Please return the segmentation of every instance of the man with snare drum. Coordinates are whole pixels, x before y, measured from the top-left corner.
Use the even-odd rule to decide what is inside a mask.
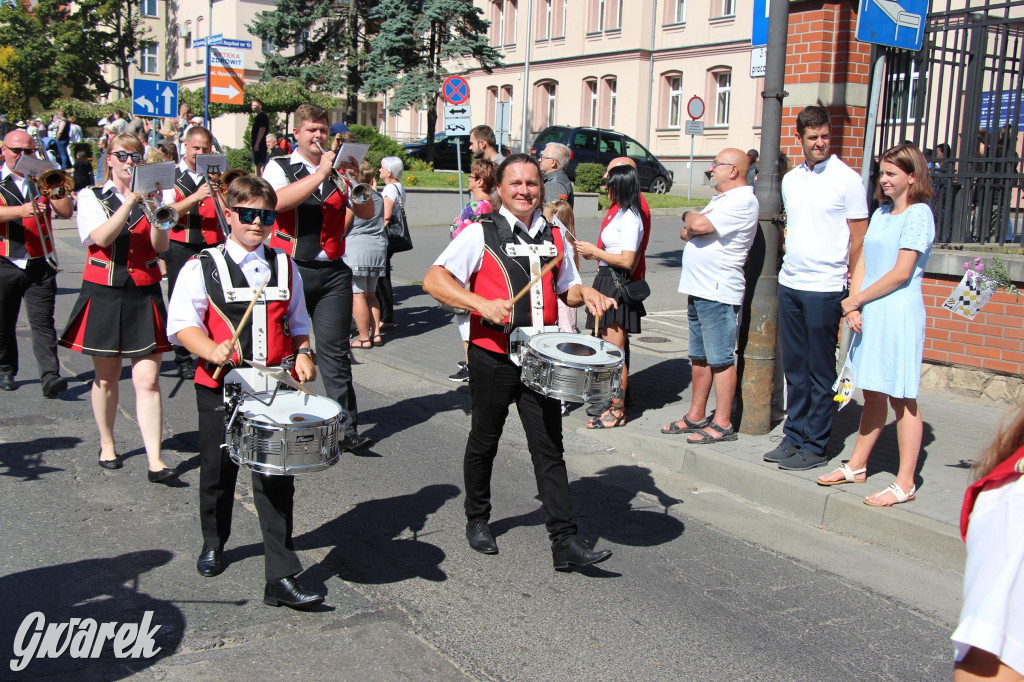
[[[489,528],[491,471],[510,402],[515,402],[528,440],[540,497],[545,511],[555,570],[567,571],[606,560],[612,552],[591,550],[577,538],[563,453],[559,399],[546,397],[526,387],[520,380],[520,368],[509,355],[510,332],[517,327],[540,327],[557,325],[557,297],[573,307],[584,305],[597,316],[616,305],[613,300],[582,284],[574,265],[571,243],[563,240],[561,230],[546,223],[540,210],[543,204],[542,172],[536,159],[524,154],[510,155],[498,168],[498,190],[503,208],[465,227],[441,254],[424,277],[423,289],[441,303],[470,311],[469,383],[472,397],[472,425],[464,457],[466,532],[471,548],[485,554],[498,554],[497,545]],[[535,277],[539,264],[531,252],[546,254],[545,265],[554,259],[552,248],[563,257],[530,294],[514,304],[511,299]],[[543,314],[540,322],[534,320],[533,310]]]

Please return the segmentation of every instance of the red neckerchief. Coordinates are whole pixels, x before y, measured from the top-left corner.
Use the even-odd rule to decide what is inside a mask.
[[[1000,484],[1014,480],[1024,474],[1024,447],[1020,447],[1015,453],[995,467],[988,475],[969,486],[966,491],[961,512],[960,526],[961,536],[965,541],[971,513],[978,497],[985,487],[991,484]]]
[[[645,279],[646,269],[645,253],[649,240],[651,223],[650,210],[645,198],[642,193],[640,197],[641,205],[641,217],[643,232],[635,264],[632,273],[635,280]],[[603,250],[602,232],[618,212],[619,206],[613,201],[607,214],[602,222],[596,247]]]

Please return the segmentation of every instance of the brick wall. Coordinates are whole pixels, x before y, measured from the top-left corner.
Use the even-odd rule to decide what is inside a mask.
[[[806,106],[814,104],[824,106],[832,119],[832,151],[859,172],[864,138],[866,107],[851,105],[842,100],[850,95],[847,85],[868,87],[870,80],[870,45],[856,40],[856,3],[848,1],[834,2],[812,1],[793,3],[790,9],[785,87],[793,94],[785,100],[782,113],[782,150],[795,165],[803,161],[802,151],[795,138],[795,122],[797,114]]]
[[[924,355],[924,361],[957,365],[1017,376],[1024,375],[1024,296],[1019,302],[1013,294],[997,292],[973,320],[968,320],[942,307],[943,303],[960,281],[960,276],[926,274],[922,287],[927,317],[926,337]]]

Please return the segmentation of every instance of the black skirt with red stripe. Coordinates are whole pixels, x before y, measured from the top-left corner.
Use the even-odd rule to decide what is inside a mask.
[[[110,287],[83,280],[80,293],[67,325],[59,340],[60,345],[83,354],[106,357],[143,357],[154,353],[169,352],[172,348],[165,333],[167,316],[160,284],[139,287],[129,280],[127,287]]]

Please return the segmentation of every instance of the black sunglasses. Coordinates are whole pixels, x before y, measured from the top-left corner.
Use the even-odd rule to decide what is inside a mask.
[[[34,154],[36,150],[33,148],[21,148],[9,146],[5,147],[14,154],[17,155],[29,154],[30,155]]]
[[[238,215],[240,222],[244,224],[254,224],[256,219],[259,218],[263,226],[268,227],[273,226],[276,220],[277,210],[260,209],[244,207],[233,207],[229,210],[235,211]]]
[[[137,164],[141,162],[143,158],[143,154],[135,152],[114,151],[110,154],[120,162],[124,163],[130,158],[132,162]]]

